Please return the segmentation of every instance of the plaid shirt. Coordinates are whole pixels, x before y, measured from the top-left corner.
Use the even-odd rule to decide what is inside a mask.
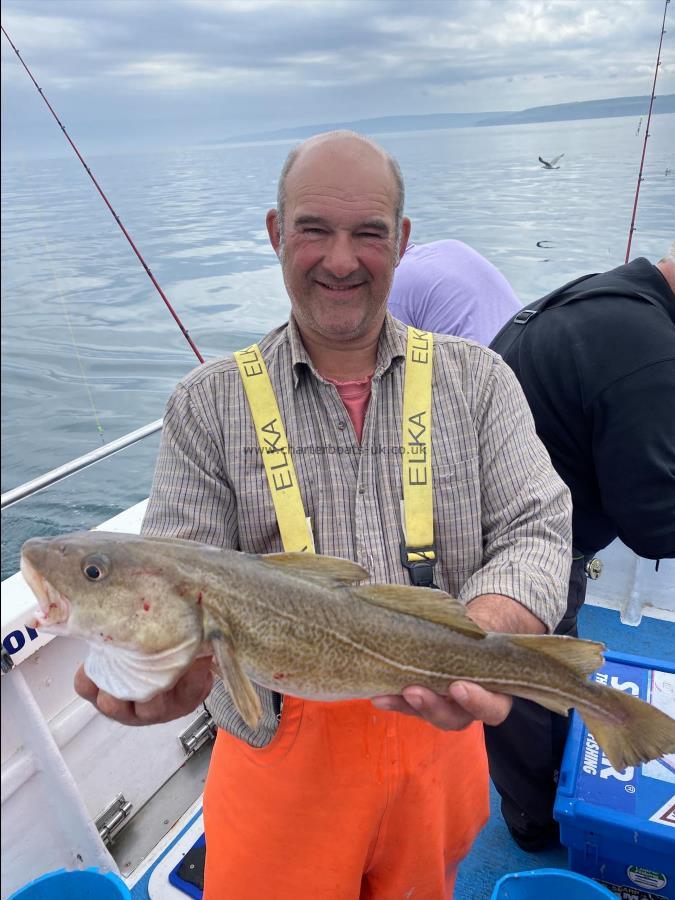
[[[571,501],[536,434],[531,414],[515,376],[498,355],[469,340],[438,334],[434,340],[432,395],[432,452],[435,538],[439,559],[434,571],[435,585],[466,602],[481,594],[502,594],[516,599],[552,630],[564,613],[571,556]],[[292,452],[306,514],[311,517],[317,552],[355,560],[367,569],[375,583],[410,583],[399,557],[402,485],[402,402],[406,340],[406,327],[387,314],[380,338],[371,396],[360,445],[336,387],[318,374],[308,355],[293,319],[260,341]],[[177,386],[167,405],[161,446],[143,534],[178,537],[254,553],[283,551],[262,457],[235,360],[228,357],[197,367]],[[277,726],[272,692],[259,688],[264,716],[254,732],[241,720],[223,683],[217,682],[207,703],[218,724],[256,747],[269,742]]]

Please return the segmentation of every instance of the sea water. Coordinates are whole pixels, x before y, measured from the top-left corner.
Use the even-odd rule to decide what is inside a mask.
[[[75,156],[37,161],[32,152],[2,164],[2,488],[3,492],[160,417],[173,385],[198,362]],[[525,303],[582,274],[612,268],[624,261],[644,131],[633,118],[608,119],[374,135],[401,163],[407,186],[406,207],[417,243],[445,238],[464,240],[498,266]],[[246,345],[286,319],[289,308],[277,260],[266,238],[265,212],[275,204],[277,175],[291,145],[290,141],[89,157],[91,168],[204,357],[209,360]],[[155,436],[14,506],[2,513],[2,578],[16,570],[20,545],[28,537],[90,527],[148,495],[159,438]],[[661,258],[675,234],[675,114],[653,117],[631,257]],[[545,170],[537,160],[564,153],[559,170]]]

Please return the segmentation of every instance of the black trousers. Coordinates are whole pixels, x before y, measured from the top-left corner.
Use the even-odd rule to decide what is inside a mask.
[[[501,797],[502,815],[510,828],[519,832],[530,832],[553,827],[553,808],[559,772],[570,719],[556,714],[530,701],[514,697],[513,709],[502,725],[484,728],[491,777]],[[567,609],[564,617],[555,630],[555,634],[578,637],[577,616],[585,598],[586,588],[585,560],[581,558],[573,561],[570,578]]]

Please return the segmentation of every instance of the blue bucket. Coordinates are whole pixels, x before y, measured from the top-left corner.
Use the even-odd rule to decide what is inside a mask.
[[[572,900],[617,900],[617,895],[589,878],[566,870],[554,869],[541,869],[505,875],[496,884],[490,900],[542,900]]]
[[[63,869],[48,873],[27,884],[11,895],[8,900],[131,900],[131,894],[122,880],[116,874],[99,872],[95,867],[79,871],[69,871]]]

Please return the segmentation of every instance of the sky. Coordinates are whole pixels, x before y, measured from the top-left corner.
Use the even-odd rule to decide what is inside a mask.
[[[6,0],[1,4],[3,25],[72,136],[90,151],[185,146],[280,128],[391,115],[512,110],[555,103],[650,94],[664,7],[664,0]],[[4,153],[38,146],[42,153],[70,152],[15,55],[2,35],[2,137]],[[675,4],[670,5],[657,92],[675,92]]]

